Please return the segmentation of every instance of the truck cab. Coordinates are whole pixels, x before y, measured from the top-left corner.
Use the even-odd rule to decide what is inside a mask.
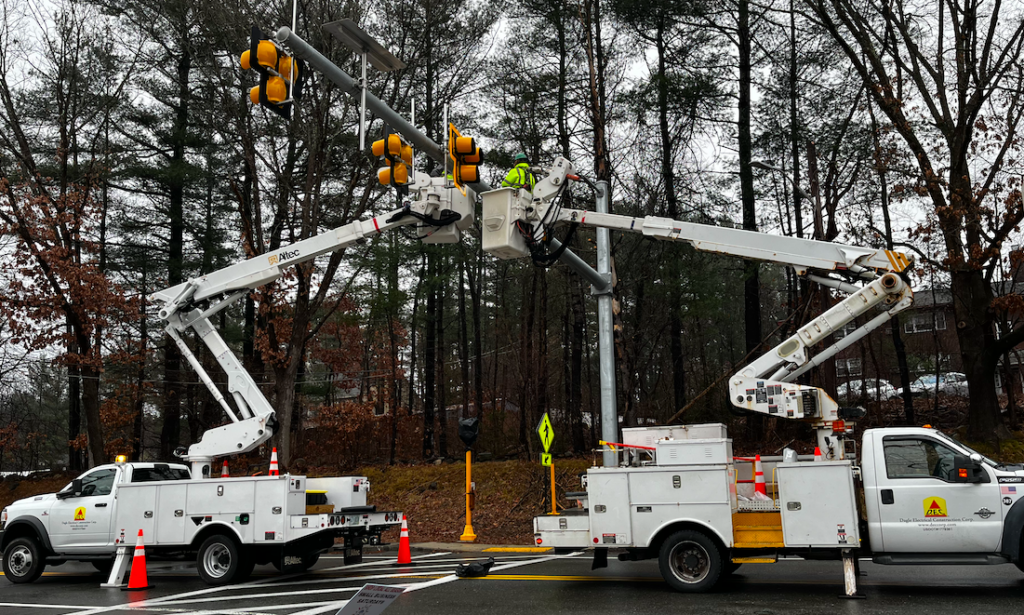
[[[106,464],[90,469],[55,493],[40,495],[16,501],[0,513],[0,550],[7,554],[14,542],[11,566],[15,577],[20,570],[30,575],[41,557],[50,564],[58,564],[70,559],[105,563],[111,559],[119,529],[113,527],[117,512],[117,488],[122,484],[191,479],[189,468],[182,464],[137,462]],[[36,543],[28,546],[27,541]],[[5,569],[8,563],[5,556]]]
[[[861,469],[870,550],[876,563],[993,563],[1020,562],[1021,527],[1024,522],[1024,504],[1019,504],[1024,481],[1024,466],[1001,464],[984,456],[936,429],[908,427],[866,430],[863,437]]]

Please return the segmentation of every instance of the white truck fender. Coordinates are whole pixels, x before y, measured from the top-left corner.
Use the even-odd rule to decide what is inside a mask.
[[[238,543],[242,545],[246,544],[237,529],[231,525],[222,521],[212,521],[203,524],[201,528],[195,534],[192,540],[192,546],[199,547],[206,538],[215,533],[220,533],[227,534],[235,538]]]
[[[716,539],[727,549],[732,547],[732,537],[726,537],[716,528],[709,522],[704,520],[691,518],[678,518],[666,522],[659,526],[651,535],[647,543],[648,547],[661,541],[673,532],[686,529],[690,529],[703,532]]]

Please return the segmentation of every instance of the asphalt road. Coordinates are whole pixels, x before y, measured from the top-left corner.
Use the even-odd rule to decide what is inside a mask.
[[[279,575],[271,568],[259,567],[249,583],[221,588],[209,588],[198,579],[192,564],[153,561],[148,568],[152,589],[135,593],[100,589],[101,576],[88,565],[68,564],[55,568],[33,585],[14,585],[0,579],[0,615],[98,615],[102,613],[186,613],[190,615],[314,615],[335,613],[365,583],[407,586],[407,591],[386,611],[388,615],[423,615],[478,614],[515,615],[605,613],[649,615],[662,612],[779,615],[838,613],[857,615],[917,613],[931,615],[1020,613],[1024,598],[1024,575],[1012,566],[968,567],[883,567],[863,562],[861,584],[862,600],[842,600],[842,571],[839,562],[784,561],[774,565],[745,565],[710,594],[684,595],[671,591],[661,580],[656,562],[608,562],[610,567],[592,572],[588,556],[558,556],[548,553],[414,553],[415,566],[395,568],[393,553],[367,556],[362,564],[345,567],[338,556],[324,556],[311,572],[295,575]],[[451,575],[456,565],[494,555],[497,562],[487,577],[480,579],[458,579]]]

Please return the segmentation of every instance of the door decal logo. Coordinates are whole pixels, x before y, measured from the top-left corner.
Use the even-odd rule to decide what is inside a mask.
[[[930,497],[923,500],[924,516],[927,518],[936,518],[947,517],[947,511],[946,502],[943,498],[937,497]]]
[[[79,507],[75,509],[74,516],[74,521],[84,521],[86,517],[86,507]]]

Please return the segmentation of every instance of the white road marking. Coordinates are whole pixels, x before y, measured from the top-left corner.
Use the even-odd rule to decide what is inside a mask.
[[[347,600],[330,603],[325,603],[314,608],[301,611],[290,614],[291,615],[317,615],[339,609],[349,602]],[[407,593],[450,582],[459,579],[453,574],[441,578],[420,583],[407,584],[405,592]],[[517,561],[505,565],[493,567],[490,571],[494,572],[552,560],[566,556],[549,556],[538,558],[528,561]],[[579,554],[579,553],[568,555],[571,557]]]
[[[505,570],[518,567],[551,561],[566,556],[546,556],[527,561],[515,562],[500,566],[495,566],[490,569],[489,573]],[[448,576],[414,585],[406,590],[406,593],[423,589],[430,587],[447,583],[454,581],[458,579],[458,577],[453,574]],[[581,551],[573,554],[569,554],[568,557],[573,557],[582,553]]]
[[[355,587],[344,587],[294,591],[286,592],[279,592],[230,596],[222,596],[199,598],[192,598],[181,600],[167,601],[160,604],[163,606],[176,605],[192,603],[201,603],[225,601],[267,598],[281,598],[290,596],[350,592],[355,592],[361,589],[362,585]]]
[[[0,607],[38,608],[43,609],[87,609],[92,607],[77,605],[40,604],[32,603],[34,604],[20,603],[0,603]]]
[[[245,589],[258,585],[273,584],[278,582],[296,578],[309,573],[301,572],[288,575],[278,575],[262,579],[255,580],[240,584],[214,587],[161,597],[143,601],[132,605],[137,608],[156,605],[185,598],[232,590]],[[376,561],[317,570],[313,572],[350,570],[380,565]],[[450,552],[420,555],[412,558],[414,560],[429,558],[450,554]],[[69,615],[95,615],[103,611],[90,610],[68,614]]]
[[[261,585],[269,589],[306,584],[345,581],[349,582],[376,579],[406,579],[417,576],[420,570],[427,574],[440,571],[427,569],[450,568],[448,563],[480,558],[469,556],[446,559],[435,559],[453,554],[449,552],[439,552],[412,557],[415,561],[431,559],[428,565],[402,571],[396,566],[379,567],[387,560],[378,560],[345,566],[339,566],[254,580],[241,584],[214,587],[124,604],[98,607],[72,606],[29,605],[45,608],[83,609],[66,615],[96,615],[113,610],[129,610],[143,612],[172,612],[184,615],[209,615],[229,613],[233,615],[255,615],[267,610],[280,610],[297,607],[313,607],[290,615],[316,615],[341,608],[348,600],[261,606],[254,610],[244,608],[190,611],[174,607],[178,605],[235,600],[268,598],[335,593],[349,591],[358,591],[361,587],[329,588],[255,594],[202,597],[210,594],[233,590],[247,590]],[[498,571],[577,555],[553,555],[517,561],[526,556],[506,556],[495,558],[497,562],[511,562],[495,567],[491,571]],[[304,575],[351,570],[361,572],[394,572],[389,574],[313,579],[306,581],[289,581]],[[455,575],[448,576],[419,583],[393,584],[405,587],[407,592],[457,580]]]

